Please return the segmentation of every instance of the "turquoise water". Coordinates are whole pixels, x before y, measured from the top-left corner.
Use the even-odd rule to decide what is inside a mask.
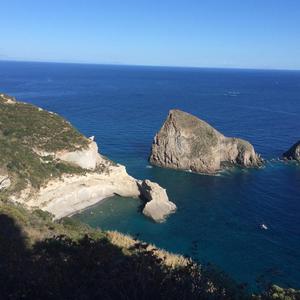
[[[85,135],[95,135],[101,152],[116,161],[126,165],[129,173],[138,178],[148,178],[166,187],[170,198],[178,207],[178,211],[169,217],[165,223],[157,224],[146,218],[140,212],[140,202],[135,199],[112,198],[76,216],[91,225],[105,229],[114,229],[131,234],[169,250],[192,256],[202,262],[213,262],[241,282],[246,282],[255,289],[257,280],[300,288],[300,164],[283,162],[276,159],[299,138],[300,128],[299,118],[300,108],[300,72],[279,71],[197,69],[60,64],[0,62],[0,90],[58,113],[68,118]],[[204,119],[228,136],[235,136],[248,139],[267,161],[265,168],[249,170],[234,169],[221,173],[217,176],[208,176],[150,167],[147,161],[153,136],[159,129],[171,108],[180,108]],[[261,229],[261,224],[267,224],[268,230]]]

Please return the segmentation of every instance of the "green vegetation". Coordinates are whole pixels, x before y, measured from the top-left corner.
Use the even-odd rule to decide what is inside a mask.
[[[11,141],[17,141],[19,144],[24,145],[48,152],[53,152],[65,149],[71,151],[83,148],[88,145],[88,140],[81,134],[67,121],[56,114],[41,109],[33,105],[15,101],[15,99],[6,95],[0,94],[0,135]],[[8,99],[14,102],[7,102]]]
[[[0,299],[130,299],[134,300],[151,299],[270,299],[299,300],[299,291],[273,286],[261,295],[251,296],[243,285],[239,285],[222,272],[210,265],[200,265],[188,258],[161,250],[152,245],[114,231],[106,232],[91,227],[68,217],[54,223],[52,214],[40,210],[28,211],[23,206],[11,203],[8,196],[25,188],[28,183],[34,188],[38,189],[51,178],[60,176],[67,173],[78,174],[85,174],[86,170],[55,160],[52,155],[40,156],[36,151],[53,152],[65,149],[70,151],[86,147],[88,141],[66,121],[60,117],[28,104],[16,102],[13,98],[0,94],[0,174],[8,175],[12,182],[9,188],[0,192]],[[98,165],[96,172],[108,172],[105,165]],[[113,165],[114,163],[106,159],[108,164]]]
[[[10,177],[14,179],[13,184],[10,190],[15,192],[21,190],[26,187],[26,183],[30,182],[33,188],[38,188],[49,179],[52,177],[58,177],[65,173],[85,174],[85,170],[75,166],[57,161],[48,156],[43,159],[28,147],[21,145],[17,142],[0,138],[0,165],[5,168],[10,175]]]
[[[6,299],[248,299],[247,294],[225,275],[208,266],[201,268],[190,260],[158,250],[152,246],[114,232],[104,232],[94,229],[70,219],[65,219],[59,222],[52,222],[49,214],[39,210],[31,213],[23,208],[12,204],[0,202],[0,282],[6,282],[0,285],[0,295]]]
[[[249,295],[243,285],[238,285],[226,275],[210,265],[201,266],[189,259],[179,255],[172,254],[148,244],[116,232],[104,232],[98,229],[93,229],[86,225],[72,219],[66,218],[58,222],[53,222],[50,214],[40,210],[30,212],[20,206],[0,201],[0,283],[0,295],[0,299],[137,299],[239,299],[268,300],[276,299],[289,300],[299,300],[299,291],[273,286],[261,295]]]
[[[183,128],[186,132],[192,131],[194,137],[190,137],[186,144],[190,144],[191,146],[190,157],[192,158],[196,156],[200,153],[207,154],[209,149],[212,147],[217,146],[218,140],[217,132],[207,123],[201,120],[194,116],[179,110],[173,110],[172,113],[173,115],[171,120],[176,120],[172,122],[174,122],[174,126],[179,128]],[[187,139],[186,137],[182,137],[180,138]],[[198,142],[200,138],[201,142]]]
[[[74,128],[69,123],[59,116],[40,109],[32,105],[19,102],[15,102],[13,98],[0,94],[0,165],[9,175],[13,184],[5,194],[17,192],[25,188],[28,182],[34,188],[39,188],[51,178],[60,176],[67,173],[84,174],[86,171],[80,168],[54,160],[51,155],[44,157],[39,156],[36,151],[54,152],[65,149],[70,151],[83,148],[87,146],[88,140]],[[2,193],[1,198],[5,197]]]

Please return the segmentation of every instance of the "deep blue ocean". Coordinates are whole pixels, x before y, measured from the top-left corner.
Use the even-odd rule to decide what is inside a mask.
[[[133,235],[171,251],[189,255],[202,262],[212,262],[240,282],[247,282],[251,288],[257,288],[257,282],[271,282],[300,289],[300,164],[279,161],[281,154],[300,138],[300,71],[277,71],[181,68],[40,63],[0,62],[0,91],[58,113],[67,118],[85,135],[96,137],[101,153],[126,166],[129,173],[138,178],[149,178],[166,188],[170,198],[178,206],[178,211],[169,217],[165,223],[157,224],[146,218],[139,211],[140,202],[134,199],[111,198],[75,217],[93,226],[105,229],[114,229]],[[261,169],[244,170],[232,169],[214,176],[199,175],[149,166],[147,161],[153,137],[172,108],[178,108],[191,113],[205,120],[226,135],[240,137],[250,141],[266,160],[266,166]],[[261,224],[265,224],[269,230],[262,229]]]

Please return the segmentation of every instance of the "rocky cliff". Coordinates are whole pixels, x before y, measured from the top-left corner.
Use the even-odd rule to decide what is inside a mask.
[[[283,154],[283,157],[290,160],[295,160],[300,162],[300,141],[299,141],[293,145],[290,149]]]
[[[152,146],[150,158],[151,163],[158,166],[186,170],[201,173],[213,173],[223,168],[227,165],[238,165],[244,167],[257,167],[262,164],[262,160],[249,142],[238,138],[234,138],[226,137],[204,121],[188,113],[178,110],[171,110],[167,118],[162,127],[155,137]]]
[[[139,183],[139,187],[141,192],[142,197],[147,201],[143,210],[143,213],[147,216],[153,219],[158,222],[160,222],[164,220],[166,216],[167,216],[171,213],[175,212],[177,206],[169,200],[167,195],[166,190],[161,187],[156,183],[152,182],[149,180],[145,180]]]
[[[144,184],[127,174],[125,167],[111,161],[99,153],[97,144],[92,138],[88,139],[80,133],[66,120],[54,113],[49,112],[37,107],[23,102],[19,102],[15,99],[0,93],[0,198],[20,203],[30,209],[39,208],[51,212],[57,219],[74,213],[98,202],[105,198],[115,195],[130,197],[144,197]],[[155,194],[155,190],[159,191],[164,190],[156,183],[153,196],[149,201],[156,201],[158,211],[162,209],[164,218],[168,215],[165,204],[166,199],[155,197],[159,192]],[[146,215],[158,222],[157,213],[152,215],[149,211]]]

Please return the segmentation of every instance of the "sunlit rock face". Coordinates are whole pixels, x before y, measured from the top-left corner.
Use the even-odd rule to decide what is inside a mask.
[[[164,189],[156,183],[149,180],[145,180],[138,183],[139,185],[141,196],[148,201],[145,205],[143,210],[143,214],[157,222],[163,222],[167,216],[175,211],[177,207],[174,203],[169,200],[165,189]]]
[[[83,135],[66,120],[55,113],[51,112],[27,103],[18,101],[14,98],[0,93],[0,198],[20,203],[30,209],[40,208],[53,214],[56,219],[71,215],[114,195],[119,195],[125,197],[146,197],[141,192],[139,181],[128,174],[125,167],[111,161],[99,153],[97,144],[94,140],[94,137],[88,138]],[[161,214],[165,215],[166,208],[169,204],[165,190],[157,184],[151,183],[152,188],[146,206],[152,206],[152,200]],[[153,220],[158,219],[157,214],[153,214]]]
[[[223,168],[227,165],[238,165],[244,167],[259,167],[262,163],[262,159],[255,151],[253,146],[247,141],[237,138],[226,137],[204,121],[188,113],[178,110],[171,110],[167,118],[162,127],[155,137],[152,145],[151,154],[149,159],[151,164],[163,167],[193,171],[199,173],[213,173]]]
[[[73,151],[62,151],[55,153],[55,157],[63,161],[65,161],[76,165],[82,168],[87,169],[94,170],[96,167],[100,159],[98,152],[98,148],[97,143],[91,140],[87,148],[82,149]]]

